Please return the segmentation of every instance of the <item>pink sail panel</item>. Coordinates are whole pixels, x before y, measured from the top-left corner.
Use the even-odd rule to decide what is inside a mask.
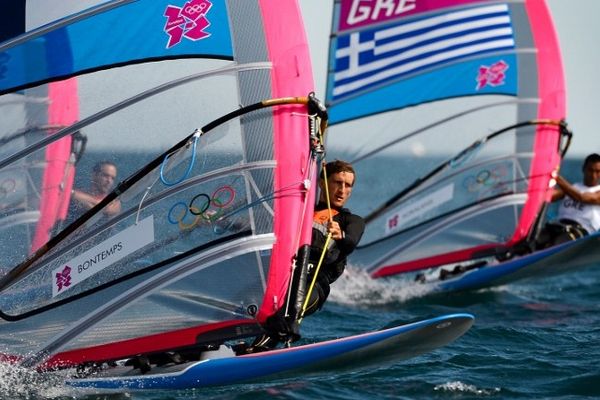
[[[299,7],[296,2],[285,2],[285,7],[280,0],[260,0],[266,34],[269,57],[273,64],[272,75],[273,97],[305,96],[314,90],[310,54]],[[310,243],[311,224],[304,221],[312,221],[312,206],[315,193],[313,187],[307,195],[275,197],[274,232],[277,240],[273,248],[265,296],[258,315],[259,322],[264,322],[266,318],[281,307],[285,301],[293,257],[300,245]],[[307,173],[306,169],[309,152],[307,125],[306,118],[292,114],[307,115],[306,106],[282,106],[275,110],[274,128],[275,134],[274,148],[277,165],[275,172],[275,192],[291,185],[300,188]],[[297,219],[289,216],[303,216],[304,220]],[[299,231],[302,235],[298,244]],[[304,214],[306,204],[310,205]]]
[[[562,120],[566,115],[566,93],[562,60],[557,36],[550,12],[544,0],[527,0],[526,5],[537,52],[539,97],[541,101],[538,111],[538,119]],[[545,125],[541,125],[536,128],[536,136],[534,148],[535,156],[533,160],[530,173],[531,179],[528,189],[528,200],[525,205],[513,237],[510,243],[514,243],[526,237],[539,212],[543,203],[550,200],[551,193],[548,189],[551,174],[560,164],[560,156],[557,151],[560,136],[557,132],[558,127]]]
[[[69,160],[71,152],[72,137],[68,136],[49,145],[46,150],[46,162],[47,166],[44,172],[42,183],[40,206],[40,217],[31,246],[31,252],[34,252],[48,241],[51,230],[58,219],[64,219],[68,208],[74,175],[73,169],[69,167]],[[77,121],[79,114],[76,77],[62,82],[49,83],[48,92],[49,101],[48,112],[48,125],[53,126],[68,126]],[[49,134],[53,134],[53,130]]]
[[[484,0],[395,0],[391,1],[387,0],[349,0],[341,2],[340,14],[339,30],[344,31],[368,25],[376,24],[396,19],[400,16],[405,16],[427,12],[465,4],[487,2]]]

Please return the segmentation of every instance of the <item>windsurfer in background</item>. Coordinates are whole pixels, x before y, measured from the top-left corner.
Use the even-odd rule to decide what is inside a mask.
[[[79,216],[96,205],[110,193],[114,186],[117,175],[117,168],[115,164],[109,161],[101,161],[94,166],[92,172],[91,184],[89,192],[85,192],[80,190],[73,190],[71,198],[72,200],[69,212],[70,216],[74,214],[75,218]],[[117,198],[107,206],[102,212],[109,217],[118,214],[121,209],[121,204]]]
[[[347,261],[347,256],[356,248],[364,232],[365,222],[360,216],[351,213],[349,209],[343,207],[350,197],[355,181],[355,171],[350,163],[339,160],[335,160],[326,164],[321,172],[319,182],[320,191],[319,200],[314,211],[310,260],[307,284],[310,287],[329,234],[331,235],[312,291],[306,290],[308,301],[302,317],[310,315],[322,308],[330,292],[330,285],[334,282],[343,274]],[[256,352],[268,350],[275,348],[279,342],[278,336],[266,334],[257,338],[246,352]]]
[[[538,247],[547,247],[590,234],[600,229],[600,155],[593,153],[586,157],[582,166],[583,178],[583,183],[570,183],[559,174],[556,178],[556,185],[552,194],[552,202],[562,200],[559,207],[557,221],[548,222],[542,231],[538,240]]]

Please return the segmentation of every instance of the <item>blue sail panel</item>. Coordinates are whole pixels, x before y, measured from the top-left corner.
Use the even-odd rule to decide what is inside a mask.
[[[343,114],[342,108],[356,110],[354,115],[335,117],[329,122],[334,123],[375,113],[441,99],[479,94],[516,94],[517,65],[513,56],[516,46],[513,24],[508,4],[486,4],[481,6],[435,13],[422,17],[396,21],[385,25],[366,26],[357,31],[338,33],[332,41],[330,51],[327,101]],[[361,96],[373,109],[365,111],[350,99]]]
[[[483,94],[500,94],[513,96],[517,94],[518,76],[517,61],[515,55],[492,56],[455,64],[388,85],[379,87],[360,96],[350,98],[335,104],[330,111],[330,125],[383,112],[438,100],[456,97]],[[471,76],[471,79],[452,79],[457,76]]]
[[[109,67],[145,61],[189,57],[227,59],[233,58],[229,24],[225,2],[201,0],[193,2],[182,2],[180,7],[173,4],[178,2],[163,0],[143,0],[123,5],[101,13],[92,13],[48,33],[44,33],[51,25],[45,26],[31,33],[31,37],[26,41],[6,42],[4,48],[0,45],[0,94],[22,87],[29,87],[58,78],[63,78]],[[28,68],[22,68],[24,58],[28,61]],[[54,24],[62,24],[63,19]]]

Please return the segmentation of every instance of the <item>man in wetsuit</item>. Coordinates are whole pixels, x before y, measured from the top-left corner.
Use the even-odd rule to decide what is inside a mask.
[[[355,181],[355,173],[351,164],[340,160],[336,160],[327,164],[321,172],[319,181],[320,193],[319,201],[314,210],[311,251],[310,256],[311,264],[308,281],[310,285],[327,240],[327,236],[331,233],[331,238],[316,280],[315,285],[311,293],[304,316],[312,314],[321,308],[325,302],[330,292],[330,285],[338,279],[344,272],[348,255],[356,248],[364,232],[365,224],[363,219],[343,207],[350,197]],[[327,196],[331,206],[331,211],[328,207]],[[327,176],[327,186],[325,182],[325,172]]]
[[[320,175],[319,183],[320,191],[319,201],[315,208],[313,222],[312,237],[307,285],[310,286],[329,234],[332,234],[329,242],[305,311],[301,317],[311,315],[322,307],[330,292],[330,285],[340,277],[344,271],[347,257],[357,246],[363,233],[365,226],[364,220],[344,207],[351,194],[355,181],[355,173],[351,164],[340,160],[336,160],[326,164]],[[272,334],[266,334],[257,338],[246,351],[251,352],[258,352],[275,348],[279,342],[278,338]],[[328,197],[331,211],[328,206]]]
[[[557,176],[556,183],[552,196],[552,201],[562,200],[558,210],[557,221],[552,221],[545,226],[538,242],[542,247],[546,247],[584,236],[600,229],[600,155],[594,153],[587,156],[583,164],[583,183],[570,183],[561,176]]]

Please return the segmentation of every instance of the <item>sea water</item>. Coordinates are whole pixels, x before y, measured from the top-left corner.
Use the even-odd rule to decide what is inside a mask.
[[[79,395],[61,385],[61,375],[43,375],[0,364],[0,399],[135,399],[139,400],[226,399],[524,399],[573,399],[600,398],[600,263],[576,271],[549,278],[542,277],[485,290],[434,297],[423,297],[417,285],[400,290],[389,280],[370,280],[350,266],[344,277],[333,285],[331,298],[322,310],[304,321],[302,326],[303,342],[326,340],[378,329],[392,322],[406,321],[449,313],[466,312],[475,315],[476,319],[472,328],[458,340],[433,352],[386,367],[355,371],[309,378],[302,376],[286,380],[183,391],[125,393],[108,396]],[[572,181],[581,179],[581,159],[563,164],[562,174]]]

